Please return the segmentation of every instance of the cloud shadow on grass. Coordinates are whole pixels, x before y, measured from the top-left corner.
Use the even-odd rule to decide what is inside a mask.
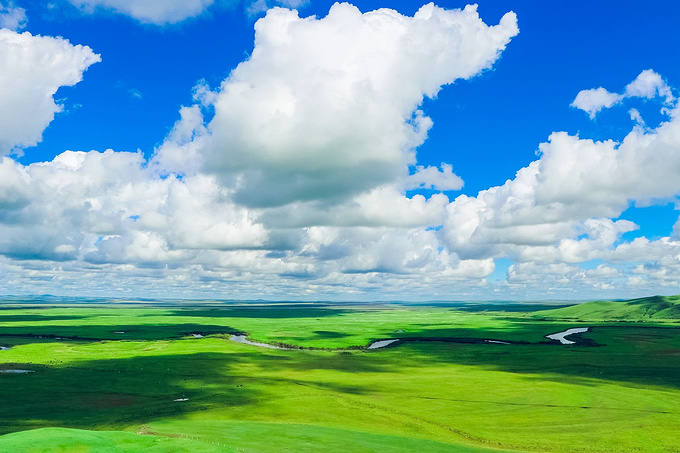
[[[245,359],[236,355],[216,353],[198,353],[182,355],[144,356],[76,362],[55,366],[19,364],[13,366],[35,370],[34,373],[23,375],[2,375],[2,403],[0,410],[0,434],[39,427],[54,426],[77,428],[114,429],[147,422],[153,419],[175,416],[208,409],[218,402],[225,406],[241,406],[249,404],[260,395],[256,390],[235,384],[239,377],[228,374],[229,367]],[[173,401],[184,398],[188,401]]]
[[[238,329],[230,326],[190,323],[181,324],[143,324],[119,325],[115,324],[103,325],[60,325],[18,326],[0,327],[0,338],[10,339],[14,338],[21,339],[24,344],[32,339],[39,340],[60,338],[70,340],[99,341],[106,340],[141,340],[145,341],[156,340],[169,340],[182,338],[195,333],[205,335],[242,332]]]

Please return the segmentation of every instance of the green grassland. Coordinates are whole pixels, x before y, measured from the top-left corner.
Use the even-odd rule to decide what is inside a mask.
[[[94,307],[3,307],[0,311],[0,346],[11,347],[0,354],[0,451],[54,452],[89,451],[195,451],[302,452],[306,451],[557,452],[680,451],[680,325],[675,307],[680,298],[654,298],[620,302],[594,302],[562,308],[507,306],[456,307],[360,306],[240,306],[180,308]],[[245,333],[255,341],[289,345],[304,349],[274,350],[228,341],[231,333]],[[578,344],[565,346],[544,337],[548,334],[583,325],[592,329],[572,337]],[[384,349],[366,350],[371,341],[392,338],[406,340]],[[6,373],[2,370],[28,370],[32,373]],[[484,340],[505,341],[511,344],[488,343]]]

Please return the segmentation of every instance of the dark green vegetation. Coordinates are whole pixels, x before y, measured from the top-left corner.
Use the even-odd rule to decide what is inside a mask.
[[[0,435],[0,451],[208,451],[426,451],[431,452],[546,451],[639,451],[680,452],[680,324],[676,307],[680,298],[657,297],[623,302],[594,302],[562,308],[487,305],[474,312],[471,307],[337,306],[264,306],[183,308],[79,307],[58,308],[10,307],[0,308],[0,346],[12,348],[0,351]],[[252,340],[307,348],[299,350],[275,350],[230,342],[229,333],[247,333]],[[592,330],[570,337],[577,345],[563,345],[545,338],[547,334],[585,325]],[[405,340],[385,349],[365,350],[370,341],[393,338]],[[28,370],[32,373],[3,373],[7,370]]]

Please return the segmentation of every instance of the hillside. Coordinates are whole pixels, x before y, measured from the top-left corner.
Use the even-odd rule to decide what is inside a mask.
[[[540,318],[592,320],[617,320],[634,321],[680,319],[680,295],[675,296],[654,296],[622,301],[594,301],[562,308],[541,311],[535,312],[535,316]]]

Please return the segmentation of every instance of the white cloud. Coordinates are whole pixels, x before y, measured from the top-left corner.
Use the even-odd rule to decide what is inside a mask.
[[[441,171],[436,167],[430,166],[426,167],[422,166],[417,166],[414,174],[408,176],[406,180],[406,190],[421,189],[429,189],[446,191],[455,190],[460,190],[464,184],[462,179],[453,173],[451,164],[442,163],[441,167]]]
[[[28,21],[25,9],[15,6],[13,2],[4,3],[4,2],[0,3],[0,28],[5,28],[10,30],[17,31],[24,29]]]
[[[351,4],[335,4],[325,19],[301,18],[293,11],[275,8],[256,23],[255,47],[250,58],[238,66],[221,86],[214,103],[215,115],[209,126],[212,141],[205,149],[205,169],[218,174],[226,185],[236,185],[235,200],[247,206],[265,207],[312,200],[339,201],[401,179],[410,165],[415,165],[415,150],[425,139],[433,122],[417,109],[425,96],[434,97],[441,87],[462,78],[469,78],[492,66],[511,38],[518,33],[515,14],[508,12],[497,26],[489,27],[482,22],[474,6],[449,11],[430,5],[423,6],[414,17],[406,17],[392,10],[384,9],[363,14]],[[449,174],[446,185],[455,179]]]
[[[676,240],[679,240],[680,238],[680,218],[678,218],[673,227],[672,233],[671,237]]]
[[[29,177],[21,166],[15,163],[13,160],[6,157],[0,157],[0,214],[2,221],[6,220],[4,217],[12,210],[23,207],[29,203],[31,195],[29,185]]]
[[[260,247],[267,241],[267,234],[261,225],[256,224],[249,212],[230,203],[228,195],[211,177],[201,175],[189,176],[180,181],[173,177],[160,177],[154,170],[147,167],[141,154],[109,151],[103,153],[66,151],[52,161],[23,166],[5,157],[0,164],[0,240],[0,253],[21,259],[84,260],[99,263],[165,263],[192,257],[195,249],[218,250]]]
[[[665,103],[669,105],[673,103],[675,99],[670,88],[658,73],[650,69],[641,72],[633,82],[626,86],[625,91],[625,97],[639,97],[648,99],[652,99],[658,96],[663,97]]]
[[[247,14],[252,17],[267,11],[270,7],[266,0],[254,0],[247,6],[246,11]]]
[[[43,131],[63,108],[60,104],[56,103],[53,96],[61,86],[72,86],[82,80],[83,72],[91,65],[101,60],[89,47],[78,45],[74,46],[64,39],[31,35],[28,31],[20,34],[7,29],[0,29],[0,117],[0,155],[9,153],[12,149],[32,146],[41,141]]]
[[[643,71],[637,76],[635,80],[626,86],[623,94],[612,93],[604,88],[589,89],[580,91],[577,95],[571,106],[582,110],[589,114],[590,118],[594,119],[597,114],[603,109],[608,108],[620,103],[625,99],[635,97],[648,99],[652,99],[658,96],[664,98],[664,103],[666,107],[673,105],[676,100],[672,93],[671,89],[659,74],[652,70],[648,69]],[[636,115],[631,115],[633,119],[639,122],[640,118],[639,113]]]
[[[295,203],[278,208],[271,208],[264,210],[260,218],[264,223],[273,227],[304,227],[312,225],[353,226],[363,226],[378,227],[383,226],[406,227],[441,225],[444,219],[446,205],[450,201],[444,194],[434,194],[428,199],[421,195],[416,195],[410,198],[405,197],[397,188],[390,186],[382,186],[359,195],[343,203],[330,205],[319,202]]]
[[[265,12],[273,7],[282,7],[292,9],[298,9],[306,6],[309,2],[309,0],[254,0],[246,7],[246,11],[249,16],[255,16],[261,13]]]
[[[187,174],[192,175],[198,173],[203,161],[199,151],[204,145],[208,131],[204,124],[203,114],[198,104],[190,107],[181,107],[180,112],[180,117],[163,143],[155,152],[149,164],[161,174],[168,174],[172,173],[182,175]]]
[[[215,183],[214,178],[200,175],[184,179],[184,184],[173,184],[165,198],[165,206],[157,213],[152,211],[154,217],[158,214],[165,215],[170,224],[168,228],[161,231],[167,235],[167,243],[175,249],[208,249],[217,250],[262,247],[268,239],[268,235],[263,226],[254,222],[256,214],[235,206],[229,202],[230,194]],[[143,226],[146,219],[142,216],[139,220]]]
[[[609,108],[618,103],[623,99],[623,96],[615,93],[610,92],[604,88],[600,87],[600,88],[584,90],[580,91],[570,106],[586,111],[592,120],[603,108]]]
[[[86,13],[91,13],[98,9],[103,9],[112,11],[129,16],[143,23],[159,25],[172,24],[180,22],[189,18],[199,16],[207,10],[216,0],[69,0],[71,4],[79,8]]]
[[[462,280],[482,280],[494,271],[493,260],[459,260],[456,256],[440,250],[436,232],[422,229],[374,228],[359,227],[351,228],[327,227],[311,227],[306,230],[307,236],[299,256],[313,259],[313,268],[325,275],[332,275],[336,272],[352,275],[383,274],[403,275],[405,279],[410,274],[432,281],[443,279],[438,283]]]
[[[291,9],[295,9],[300,8],[308,4],[310,0],[275,0],[275,4],[279,6]]]
[[[502,287],[505,292],[519,291],[535,294],[536,298],[557,297],[582,298],[584,294],[598,294],[613,295],[615,290],[620,290],[626,283],[626,277],[620,270],[603,264],[591,269],[583,269],[577,266],[561,263],[545,265],[539,265],[535,263],[519,263],[509,267],[507,274],[507,283]]]
[[[610,266],[604,264],[600,264],[595,268],[586,270],[585,272],[586,276],[593,278],[615,278],[621,276],[621,272],[617,269]]]

